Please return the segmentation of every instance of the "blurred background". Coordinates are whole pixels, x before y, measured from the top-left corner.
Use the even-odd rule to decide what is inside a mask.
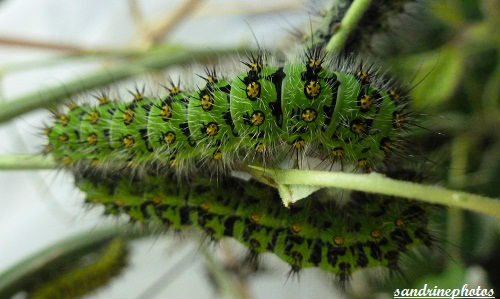
[[[193,0],[180,1],[138,0],[83,1],[41,0],[34,1],[4,0],[0,2],[0,101],[6,101],[53,86],[64,86],[66,82],[83,77],[91,72],[123,63],[123,56],[139,54],[158,44],[181,49],[255,49],[257,40],[261,47],[292,55],[298,40],[292,36],[299,30],[306,33],[327,1]],[[492,197],[499,198],[500,158],[500,2],[492,0],[431,0],[425,1],[408,1],[403,10],[389,14],[373,26],[365,26],[349,46],[353,50],[377,60],[404,82],[409,82],[417,122],[412,143],[419,154],[411,161],[424,173],[428,182]],[[489,217],[453,209],[438,209],[433,226],[441,241],[439,248],[431,252],[422,252],[405,262],[411,270],[405,278],[388,277],[372,280],[372,273],[356,273],[347,294],[335,289],[332,277],[318,270],[306,269],[299,278],[287,278],[289,266],[269,254],[264,255],[263,271],[249,275],[231,270],[245,251],[237,242],[225,241],[216,246],[202,247],[198,234],[142,236],[131,241],[129,266],[107,286],[91,294],[86,298],[214,298],[218,297],[275,298],[324,298],[377,296],[391,299],[394,288],[420,287],[425,283],[438,283],[440,287],[460,288],[463,284],[487,286],[500,290],[500,243],[498,222]],[[72,176],[58,170],[0,170],[0,273],[29,256],[66,238],[95,233],[125,225],[125,219],[104,218],[100,209],[89,209],[83,205],[83,195],[73,185]],[[22,153],[39,153],[45,143],[41,130],[51,117],[47,111],[37,110],[0,124],[0,154],[5,156]],[[143,83],[152,90],[165,80],[165,74],[157,72],[114,84],[111,91],[131,89]],[[179,75],[188,86],[195,86],[197,66],[181,67],[176,65],[165,72],[175,78]]]

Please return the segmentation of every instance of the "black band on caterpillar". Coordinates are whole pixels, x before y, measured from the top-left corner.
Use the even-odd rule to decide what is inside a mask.
[[[114,178],[109,180],[90,175],[77,177],[77,185],[87,194],[87,202],[94,204],[103,204],[107,214],[129,214],[131,221],[145,223],[159,223],[175,229],[193,226],[200,228],[212,238],[233,237],[245,245],[254,254],[272,252],[289,264],[294,272],[306,267],[317,267],[336,274],[342,284],[346,282],[352,272],[362,268],[382,266],[393,271],[399,270],[398,260],[400,255],[409,249],[423,245],[431,247],[433,238],[428,231],[428,205],[399,198],[392,198],[355,192],[347,206],[338,206],[331,202],[322,203],[316,198],[300,201],[289,209],[282,207],[276,190],[260,184],[246,183],[228,177],[217,187],[207,178],[197,178],[189,185],[179,186],[171,177],[146,177],[131,183],[129,179]]]
[[[100,97],[98,106],[71,104],[69,113],[56,115],[57,122],[47,130],[50,152],[65,165],[87,166],[105,169],[108,165],[115,169],[127,166],[150,169],[154,166],[164,172],[165,166],[175,166],[179,170],[196,164],[217,172],[245,162],[261,161],[266,164],[275,163],[291,153],[298,162],[305,155],[315,156],[332,164],[347,165],[356,170],[369,171],[376,169],[388,154],[400,150],[400,137],[404,130],[407,116],[406,105],[398,88],[390,88],[387,80],[381,79],[367,69],[353,66],[355,62],[324,62],[328,59],[318,50],[310,50],[302,63],[289,63],[280,67],[267,65],[263,55],[253,56],[245,63],[248,70],[230,81],[220,79],[213,70],[207,71],[205,86],[190,94],[182,93],[178,85],[171,84],[168,96],[161,98],[146,97],[140,92],[135,92],[133,101],[129,103],[111,103],[106,96]]]

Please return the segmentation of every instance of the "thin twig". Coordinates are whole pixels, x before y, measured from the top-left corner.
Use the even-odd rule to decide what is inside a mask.
[[[58,43],[47,41],[41,40],[25,39],[13,37],[0,36],[0,45],[4,46],[13,47],[17,47],[56,51],[64,52],[69,55],[78,56],[76,57],[83,56],[95,55],[104,56],[128,56],[140,54],[138,50],[122,48],[124,49],[100,48],[87,48],[72,44]]]
[[[4,37],[0,37],[0,45],[5,46],[16,47],[33,48],[40,49],[53,50],[67,52],[85,52],[85,49],[75,45],[59,43],[55,43],[44,41],[28,39],[24,39],[15,37],[8,37],[2,36]]]
[[[199,9],[192,13],[192,18],[223,16],[234,15],[244,15],[246,16],[272,14],[282,14],[288,11],[298,11],[303,8],[306,1],[300,0],[295,0],[291,1],[268,1],[254,6],[252,1],[246,1],[249,3],[241,2],[227,2],[221,7],[220,3],[216,2],[208,2],[203,7],[203,9]]]
[[[159,24],[151,29],[148,35],[148,39],[154,44],[158,43],[162,39],[174,30],[176,26],[180,23],[189,15],[194,12],[197,8],[203,1],[201,0],[189,0],[178,6],[175,11],[171,13],[169,17]]]
[[[138,0],[129,0],[128,3],[129,9],[131,16],[132,19],[138,29],[139,32],[142,32],[146,30],[147,26],[143,13],[141,10]]]
[[[167,288],[170,284],[174,283],[177,278],[194,265],[197,249],[193,250],[190,250],[182,256],[182,258],[173,265],[171,266],[146,289],[142,292],[140,294],[137,298],[153,298],[157,296],[161,291]]]

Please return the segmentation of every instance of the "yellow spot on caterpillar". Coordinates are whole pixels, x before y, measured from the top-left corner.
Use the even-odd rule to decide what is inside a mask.
[[[106,96],[102,96],[98,98],[99,105],[105,105],[109,103],[109,98],[106,97]]]
[[[180,94],[178,93],[181,93],[180,87],[176,86],[172,86],[172,88],[167,88],[167,89],[172,97],[173,96]]]
[[[302,226],[299,224],[293,224],[291,227],[292,232],[296,233],[300,233],[298,232],[302,231]]]
[[[261,90],[261,86],[259,82],[255,81],[251,82],[246,86],[246,96],[251,100],[255,100],[260,94]]]
[[[366,168],[368,165],[368,160],[366,158],[363,158],[359,159],[357,163],[360,168]]]
[[[200,208],[204,210],[204,211],[208,211],[210,207],[209,203],[205,202],[202,202],[200,206]]]
[[[370,109],[373,103],[373,98],[369,95],[365,94],[361,97],[360,102],[360,107],[362,111],[366,111]]]
[[[68,156],[64,156],[62,159],[62,161],[64,165],[68,165],[72,163],[72,159]]]
[[[344,156],[345,152],[343,148],[341,147],[337,147],[333,149],[332,154],[334,160],[340,159]]]
[[[259,63],[252,63],[248,64],[248,65],[250,69],[250,71],[259,72],[261,71],[262,67]]]
[[[321,85],[318,81],[314,80],[312,80],[308,82],[307,81],[305,90],[307,98],[313,98],[318,97],[321,91]]]
[[[46,127],[43,129],[44,135],[49,136],[51,132],[52,128],[48,127]]]
[[[125,125],[128,125],[132,123],[134,119],[135,111],[129,108],[123,113],[123,121]]]
[[[162,201],[160,196],[156,195],[155,195],[152,200],[154,205],[157,205],[161,203],[161,201]]]
[[[393,145],[392,141],[388,137],[383,137],[380,143],[380,146],[383,151],[388,152],[392,149]]]
[[[298,150],[303,149],[305,146],[305,142],[302,138],[298,137],[300,138],[297,138],[295,142],[293,144],[294,148]]]
[[[69,122],[69,117],[65,115],[60,115],[58,118],[59,123],[64,126],[67,126]]]
[[[261,220],[261,215],[257,213],[253,212],[255,213],[252,213],[250,218],[252,222],[257,223]]]
[[[321,60],[314,58],[313,58],[309,60],[308,65],[311,68],[315,68],[319,69],[321,68],[321,64],[322,64]]]
[[[218,82],[218,78],[214,75],[208,75],[206,79],[208,83],[216,83]]]
[[[351,125],[351,129],[355,134],[359,135],[365,133],[366,129],[366,125],[362,121],[356,120],[354,121],[353,121]]]
[[[403,219],[400,218],[396,220],[395,223],[397,227],[401,227],[404,226],[405,223]]]
[[[343,245],[345,241],[344,237],[342,236],[335,236],[334,239],[334,243],[339,246]]]
[[[122,141],[124,146],[127,147],[131,147],[135,144],[135,140],[133,136],[131,135],[126,135],[126,136],[122,138],[124,139]]]
[[[114,201],[114,204],[119,207],[122,206],[123,206],[124,202],[122,201],[124,200],[118,199]]]
[[[72,102],[67,105],[70,110],[74,110],[79,107],[78,106],[76,103]]]
[[[379,230],[378,229],[374,230],[370,233],[371,237],[377,239],[375,238],[380,238],[382,234],[383,233]]]
[[[69,140],[69,136],[65,133],[61,134],[59,136],[59,141],[62,143],[67,143]]]
[[[369,74],[365,71],[359,71],[358,73],[357,71],[356,78],[359,80],[363,83],[365,84],[369,82]]]
[[[96,134],[94,133],[92,133],[87,136],[87,141],[89,145],[96,145],[98,141],[98,138]]]
[[[140,92],[137,92],[133,94],[134,99],[132,100],[136,101],[140,101],[143,100],[144,97],[143,96]]]
[[[265,115],[263,112],[259,111],[256,111],[252,113],[250,121],[253,126],[259,126],[263,124],[265,119]]]
[[[405,119],[404,115],[403,114],[399,112],[395,112],[393,116],[393,127],[396,128],[401,128],[403,126]]]
[[[255,149],[258,153],[262,153],[264,152],[266,148],[265,144],[261,143],[257,143],[255,147]]]
[[[308,123],[313,121],[316,120],[317,116],[317,112],[314,109],[310,108],[305,108],[301,116],[303,120]]]
[[[160,114],[163,120],[166,121],[170,119],[172,115],[172,110],[170,106],[165,104],[161,108]]]
[[[400,102],[401,98],[400,94],[396,91],[394,90],[390,90],[389,93],[390,98],[397,104]]]
[[[94,125],[94,124],[98,123],[99,119],[100,119],[100,115],[99,112],[95,111],[93,111],[89,113],[88,117],[90,124]]]
[[[100,162],[99,159],[95,158],[94,157],[91,161],[91,163],[90,163],[92,167],[98,167],[100,166]]]
[[[218,134],[219,128],[217,124],[215,123],[209,123],[206,127],[205,132],[207,136],[211,136],[212,137]]]
[[[169,144],[173,144],[176,140],[176,136],[175,132],[170,131],[166,133],[163,138],[165,143]]]
[[[213,108],[214,100],[213,96],[209,94],[204,94],[201,98],[201,106],[204,111],[209,111]]]
[[[216,151],[213,155],[213,159],[216,160],[221,160],[223,156],[223,155],[220,151]]]

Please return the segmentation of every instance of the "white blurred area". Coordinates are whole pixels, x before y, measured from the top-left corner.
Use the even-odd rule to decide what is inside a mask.
[[[86,210],[82,205],[83,195],[73,185],[72,177],[59,171],[0,171],[0,272],[24,258],[62,239],[90,229],[97,229],[115,221],[103,218],[101,209]],[[102,48],[127,48],[141,45],[141,25],[134,21],[131,11],[131,1],[119,0],[88,0],[80,1],[58,0],[2,0],[0,4],[0,38],[12,38],[59,44],[68,44],[87,49]],[[231,0],[219,1],[202,1],[192,14],[176,26],[166,38],[166,42],[204,48],[245,45],[254,46],[256,38],[262,47],[275,48],[295,28],[308,28],[311,11],[309,5],[296,1]],[[176,236],[159,236],[134,242],[130,267],[109,286],[93,294],[87,298],[138,298],[163,275],[168,278],[163,287],[150,298],[219,298],[210,285],[205,274],[203,257],[198,250],[198,239],[180,238]],[[102,60],[91,58],[67,60],[63,62],[24,68],[34,63],[59,57],[65,52],[29,47],[13,47],[1,43],[0,48],[0,102],[50,86],[58,86],[69,80],[81,77],[102,67]],[[265,258],[268,271],[249,279],[247,287],[250,298],[327,298],[339,296],[332,287],[333,277],[313,269],[302,271],[299,282],[296,278],[287,278],[289,266],[267,253]],[[39,110],[21,116],[10,122],[0,124],[0,154],[39,153],[45,141],[40,133],[44,123],[50,123],[48,112]],[[170,16],[185,1],[136,0],[146,23],[154,23]],[[244,251],[237,245],[235,255],[241,255]],[[131,87],[138,82],[131,80]]]

